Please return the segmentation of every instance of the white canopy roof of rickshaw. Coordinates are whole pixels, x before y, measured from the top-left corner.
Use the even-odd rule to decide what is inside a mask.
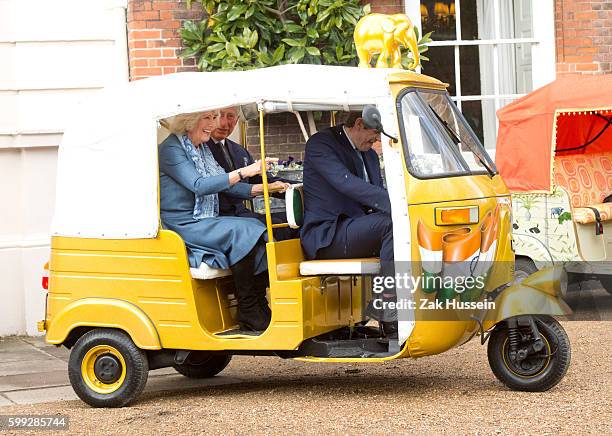
[[[180,73],[150,78],[102,90],[79,108],[78,114],[69,124],[59,148],[55,213],[51,231],[53,235],[77,237],[120,239],[130,238],[151,238],[157,235],[159,224],[158,196],[157,121],[179,114],[239,105],[251,113],[258,103],[263,104],[264,111],[338,109],[357,108],[367,104],[380,104],[383,100],[392,103],[389,83],[390,75],[406,81],[441,83],[434,79],[400,70],[307,65],[286,65],[270,68],[236,72]]]

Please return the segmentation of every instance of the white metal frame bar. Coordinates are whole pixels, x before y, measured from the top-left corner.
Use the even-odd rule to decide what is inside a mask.
[[[492,45],[515,44],[526,44],[524,43],[538,44],[540,41],[535,38],[523,38],[511,39],[505,38],[503,39],[470,40],[442,41],[433,41],[427,45],[431,47],[440,46],[469,46]]]
[[[494,43],[493,47],[493,65],[494,75],[493,79],[494,89],[494,95],[498,96],[500,92],[499,73],[499,58],[498,45]],[[497,40],[501,34],[501,22],[499,12],[501,10],[500,5],[500,0],[493,0],[493,13],[495,21],[494,32],[494,36]],[[495,113],[499,108],[499,99],[495,98],[494,103]],[[497,138],[498,128],[498,122],[496,118],[495,127],[495,138]]]
[[[497,94],[483,95],[479,94],[477,95],[473,95],[451,96],[452,100],[463,101],[470,101],[489,100],[493,100],[497,99],[502,100],[512,99],[516,99],[524,96],[526,94]]]
[[[454,48],[455,79],[455,84],[456,96],[462,96],[461,77],[460,54],[459,45],[455,45]],[[462,41],[461,24],[460,1],[455,1],[455,13],[456,41]],[[462,111],[462,107],[461,100],[458,100],[458,107],[459,111]]]

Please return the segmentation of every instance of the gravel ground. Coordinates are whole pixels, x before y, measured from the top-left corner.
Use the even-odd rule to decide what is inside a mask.
[[[70,416],[70,432],[94,434],[177,434],[281,434],[294,433],[317,434],[449,433],[472,434],[601,434],[612,433],[612,355],[610,345],[611,322],[563,322],[572,343],[572,362],[567,375],[557,387],[545,393],[511,392],[495,379],[488,366],[485,349],[476,341],[441,355],[414,360],[405,359],[381,364],[318,364],[264,357],[236,357],[222,375],[243,379],[242,383],[181,392],[146,394],[130,408],[107,410],[93,409],[78,401],[1,408],[0,414],[66,414]]]

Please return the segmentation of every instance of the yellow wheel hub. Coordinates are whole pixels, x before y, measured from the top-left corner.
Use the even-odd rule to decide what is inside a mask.
[[[84,357],[81,364],[82,378],[90,389],[99,394],[110,394],[116,391],[122,386],[126,376],[126,366],[125,361],[121,353],[113,347],[108,345],[99,345],[90,349]]]

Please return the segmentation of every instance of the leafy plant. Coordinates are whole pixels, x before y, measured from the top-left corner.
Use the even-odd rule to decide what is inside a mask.
[[[206,71],[223,70],[240,70],[291,63],[339,65],[356,65],[356,54],[353,39],[354,28],[360,18],[370,12],[370,5],[362,6],[358,0],[203,0],[198,1],[208,17],[198,23],[187,21],[181,31],[184,48],[181,57],[195,57],[198,69]],[[419,43],[420,53],[426,52],[430,34],[426,34]],[[187,0],[189,8],[195,0]],[[406,53],[404,57],[407,66],[408,60]]]
[[[428,50],[429,48],[427,44],[432,42],[431,36],[433,32],[429,32],[424,35],[420,38],[418,27],[415,27],[414,29],[417,41],[418,49],[420,57],[420,63],[422,67],[423,61],[429,61],[428,57],[424,55]],[[407,70],[412,63],[412,54],[408,49],[402,48],[402,66]]]

